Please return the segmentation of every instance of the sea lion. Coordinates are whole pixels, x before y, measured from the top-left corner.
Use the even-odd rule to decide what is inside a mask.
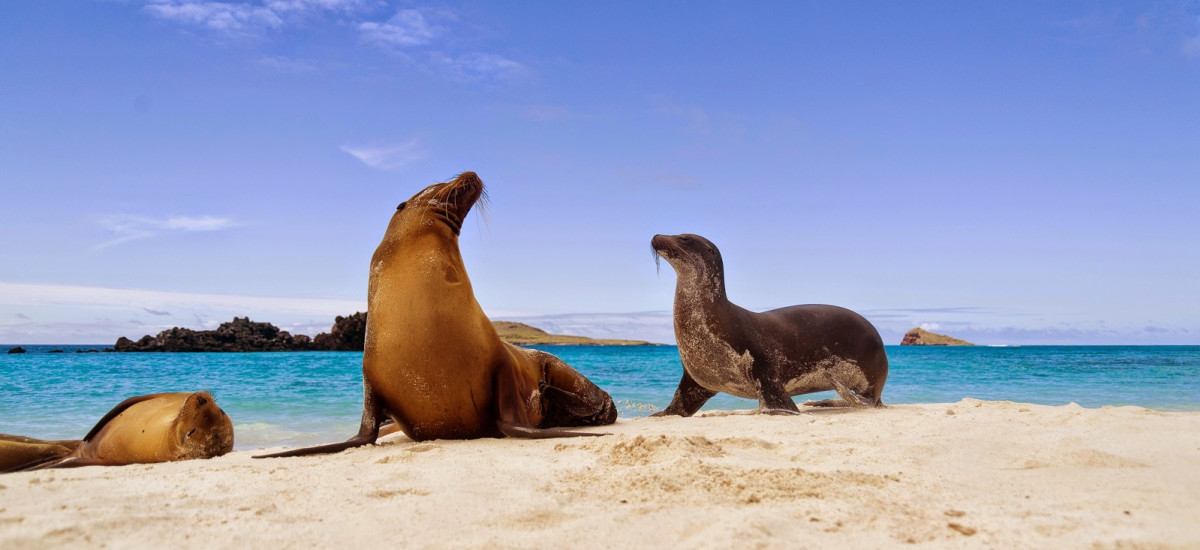
[[[161,462],[220,456],[233,449],[233,427],[230,418],[218,406],[208,392],[182,392],[154,394],[132,397],[119,404],[103,417],[71,452],[63,456],[51,457],[16,467],[13,471],[98,465],[118,465]]]
[[[82,442],[78,440],[45,440],[5,434],[0,434],[0,472],[6,472],[34,462],[40,463],[46,461],[61,458],[72,452]]]
[[[799,305],[758,313],[748,311],[727,300],[722,259],[717,246],[699,235],[687,234],[671,236],[657,235],[650,242],[657,256],[666,259],[678,274],[673,312],[675,333],[685,373],[669,406],[652,416],[674,415],[691,416],[718,391],[759,401],[760,411],[773,414],[799,414],[791,396],[834,389],[842,399],[835,403],[852,406],[882,406],[881,393],[888,374],[888,362],[880,334],[864,317],[848,309],[829,305]]]
[[[600,434],[560,430],[565,427],[613,424],[618,414],[610,396],[560,359],[546,352],[516,347],[503,341],[477,302],[460,254],[458,239],[465,216],[484,193],[484,184],[474,172],[465,172],[448,182],[431,185],[398,206],[371,261],[368,288],[368,311],[363,364],[364,406],[358,434],[345,442],[293,450],[257,457],[262,458],[333,452],[376,442],[381,424],[388,417],[412,440],[463,439],[506,436],[529,437],[556,437]]]

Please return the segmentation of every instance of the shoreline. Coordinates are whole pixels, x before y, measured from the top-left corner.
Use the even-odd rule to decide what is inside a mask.
[[[618,544],[656,547],[817,546],[951,548],[1185,548],[1200,544],[1200,412],[1159,412],[1132,406],[1093,409],[965,399],[955,403],[900,405],[862,410],[804,408],[801,417],[777,417],[736,410],[709,411],[692,418],[622,418],[613,426],[588,431],[610,433],[605,437],[540,440],[503,439],[414,442],[397,433],[379,444],[324,456],[254,460],[259,451],[237,451],[216,459],[120,467],[95,467],[0,475],[0,547],[116,546],[231,547],[323,546],[506,547]]]

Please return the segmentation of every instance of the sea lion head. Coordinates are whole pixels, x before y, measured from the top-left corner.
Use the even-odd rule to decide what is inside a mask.
[[[396,238],[434,231],[440,233],[447,232],[456,238],[461,231],[463,219],[479,199],[485,196],[484,183],[474,172],[468,171],[460,174],[451,181],[430,185],[407,200],[399,204],[388,227],[387,235]]]
[[[179,455],[176,459],[210,458],[223,455],[232,450],[234,441],[233,426],[230,418],[222,409],[217,406],[212,396],[206,392],[196,392],[188,396],[175,419],[173,435],[178,443]]]
[[[656,235],[652,238],[651,245],[655,253],[656,265],[660,257],[666,259],[680,276],[698,276],[702,277],[711,276],[723,277],[723,264],[720,252],[712,242],[701,236],[693,234],[682,234],[678,235]]]

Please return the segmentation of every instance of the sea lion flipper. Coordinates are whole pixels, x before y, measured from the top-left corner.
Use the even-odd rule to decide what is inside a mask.
[[[152,394],[146,395],[131,397],[123,401],[117,405],[98,421],[96,425],[86,434],[82,440],[83,442],[91,441],[103,428],[108,423],[131,406],[138,403],[156,398],[165,394]]]
[[[379,436],[380,428],[384,421],[383,409],[376,398],[369,381],[364,379],[364,409],[359,431],[357,435],[343,442],[296,449],[265,455],[251,456],[256,459],[265,458],[278,458],[316,454],[335,453],[348,449],[375,443]]]
[[[694,415],[704,404],[707,400],[718,393],[703,387],[685,370],[679,385],[670,404],[664,409],[651,415],[656,416],[676,415],[686,417]]]
[[[612,434],[601,432],[583,432],[567,430],[559,428],[538,428],[510,423],[502,421],[498,421],[497,426],[501,432],[508,437],[530,439],[559,438],[567,437],[598,436],[610,435]]]
[[[855,393],[834,373],[830,373],[829,376],[835,390],[848,407],[872,407],[881,405],[881,402],[874,400],[870,400]]]
[[[520,377],[516,370],[509,368],[499,368],[496,375],[497,409],[496,426],[501,433],[509,437],[534,439],[566,437],[608,435],[601,433],[576,432],[557,428],[538,428],[537,423],[541,421],[540,406],[540,392],[530,380]],[[537,387],[552,387],[540,382]]]

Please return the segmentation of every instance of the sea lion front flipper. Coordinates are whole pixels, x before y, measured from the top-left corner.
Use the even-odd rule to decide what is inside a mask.
[[[797,415],[801,414],[795,403],[780,384],[767,376],[757,378],[758,386],[759,407],[760,413],[774,415]]]
[[[497,426],[501,432],[508,437],[528,439],[560,438],[569,437],[600,436],[610,435],[612,434],[601,432],[585,432],[573,431],[560,428],[538,428],[505,422],[501,420],[497,422]]]
[[[47,469],[70,468],[98,465],[107,465],[111,463],[100,458],[70,457],[57,459],[38,465],[32,465],[23,469],[22,471],[27,471]]]
[[[296,449],[265,455],[251,456],[256,459],[265,458],[277,458],[341,452],[347,449],[375,443],[379,436],[380,428],[383,423],[383,411],[377,400],[369,382],[364,379],[364,408],[359,431],[357,435],[343,442]]]
[[[664,409],[651,415],[656,417],[661,416],[674,415],[689,417],[695,414],[704,404],[707,400],[715,396],[717,392],[705,388],[695,381],[685,369],[682,378],[670,404]]]

